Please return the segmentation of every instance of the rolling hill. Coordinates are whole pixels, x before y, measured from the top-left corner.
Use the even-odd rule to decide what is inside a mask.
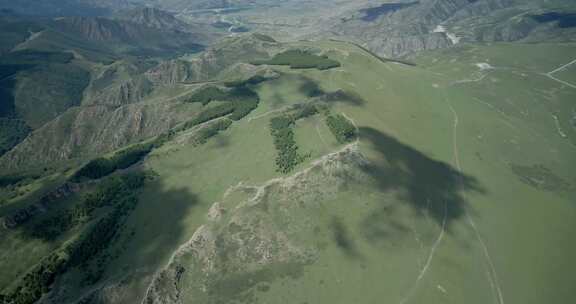
[[[576,188],[576,68],[573,5],[565,1],[462,0],[380,1],[173,1],[118,2],[107,16],[26,17],[10,13],[0,19],[0,89],[0,304],[120,303],[163,304],[194,303],[410,303],[529,304],[573,302],[576,246],[573,241]],[[217,21],[250,28],[253,33],[224,33],[212,25]],[[99,6],[97,1],[81,1],[82,5]],[[100,2],[100,8],[110,8],[111,2]],[[179,10],[175,15],[158,9]]]

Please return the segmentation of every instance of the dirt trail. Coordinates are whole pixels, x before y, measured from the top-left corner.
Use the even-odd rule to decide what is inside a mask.
[[[417,289],[421,281],[424,277],[428,271],[430,266],[431,265],[436,252],[443,239],[445,232],[447,216],[447,204],[445,201],[445,207],[443,220],[440,228],[440,232],[437,238],[430,249],[428,256],[424,265],[421,269],[419,274],[411,288],[407,294],[400,302],[400,304],[404,304],[408,302],[411,297]]]
[[[486,263],[488,265],[487,274],[498,304],[504,304],[504,299],[495,266],[491,257],[487,246],[474,220],[468,211],[466,211],[466,217],[469,224],[472,228],[482,248]],[[457,138],[458,128],[460,121],[459,115],[447,97],[445,96],[445,100],[453,117],[453,129],[452,139],[453,149],[454,163],[459,172],[463,172],[459,154],[459,148]],[[465,193],[461,194],[466,197]]]
[[[566,81],[562,80],[552,75],[563,70],[576,63],[576,59],[574,60],[561,66],[554,70],[544,74],[547,77],[555,81],[565,85],[572,88],[576,89],[576,85],[573,84]]]

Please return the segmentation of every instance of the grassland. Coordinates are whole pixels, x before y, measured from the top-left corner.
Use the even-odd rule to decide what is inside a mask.
[[[576,298],[572,285],[576,248],[572,241],[576,208],[573,203],[575,176],[574,135],[567,113],[573,113],[574,89],[545,75],[570,61],[576,47],[572,44],[463,46],[459,49],[427,53],[415,59],[416,66],[382,62],[356,46],[334,41],[293,43],[292,48],[318,47],[342,66],[327,70],[275,67],[281,74],[280,78],[251,85],[250,89],[260,97],[257,107],[233,123],[222,117],[223,125],[208,125],[204,137],[197,127],[179,131],[147,156],[142,165],[158,175],[143,188],[138,203],[118,234],[119,241],[103,250],[112,257],[100,271],[101,281],[88,288],[76,284],[82,273],[63,276],[54,293],[57,300],[63,293],[71,300],[105,297],[116,303],[157,302],[175,297],[183,302],[308,303],[530,303],[559,302]],[[276,171],[275,161],[278,151],[269,128],[273,117],[285,117],[305,100],[320,104],[320,114],[289,121],[293,142],[310,157],[292,167],[291,174]],[[38,262],[39,254],[11,266],[10,274]],[[8,247],[22,247],[23,241],[12,235],[0,239]],[[227,104],[223,101],[206,99],[206,111]],[[57,244],[30,243],[44,254]],[[322,113],[341,122],[330,124]],[[350,141],[353,125],[358,142]],[[208,139],[198,145],[197,136]],[[58,286],[74,286],[66,292]]]

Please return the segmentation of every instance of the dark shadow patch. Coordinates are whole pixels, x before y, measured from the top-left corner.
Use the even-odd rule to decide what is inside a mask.
[[[333,217],[331,224],[331,228],[333,239],[338,248],[344,253],[347,257],[357,259],[361,257],[354,240],[349,233],[348,229],[340,219]]]
[[[228,134],[224,134],[220,133],[212,139],[212,145],[220,149],[220,148],[224,148],[230,145],[230,137]]]
[[[53,300],[58,303],[71,302],[68,290],[75,290],[89,298],[104,302],[106,295],[105,289],[114,284],[130,284],[134,282],[139,282],[161,266],[173,253],[177,249],[188,230],[185,220],[186,215],[199,204],[198,197],[187,189],[175,189],[167,190],[163,182],[159,178],[148,182],[145,188],[139,196],[139,202],[136,208],[129,216],[110,245],[102,253],[106,258],[102,268],[99,280],[95,283],[89,283],[78,281],[78,275],[87,276],[84,269],[76,269],[56,283],[50,295]],[[99,266],[101,256],[96,256],[90,263],[86,269],[90,269],[95,266]]]
[[[5,154],[25,139],[31,131],[31,128],[27,125],[25,121],[18,119],[10,119],[0,118],[0,156]]]
[[[340,89],[330,92],[326,91],[320,86],[318,82],[310,78],[303,76],[299,77],[302,82],[299,88],[299,92],[304,95],[310,98],[319,98],[321,102],[334,103],[340,102],[356,106],[360,106],[366,103],[364,99],[356,93]]]
[[[339,102],[348,104],[356,106],[363,106],[366,102],[362,97],[357,94],[353,92],[349,92],[341,89],[335,91],[326,93],[321,97],[322,101],[330,103],[335,103]]]
[[[403,3],[385,3],[379,6],[367,8],[358,11],[364,15],[360,19],[366,22],[371,22],[376,20],[380,17],[384,15],[390,14],[400,10],[406,8],[416,5],[420,3],[419,1]]]
[[[318,84],[318,83],[306,77],[302,77],[302,79],[303,83],[299,86],[299,92],[308,97],[317,97],[322,95],[326,93],[325,92]]]
[[[400,245],[407,239],[409,234],[413,233],[411,229],[401,222],[393,205],[384,205],[374,211],[368,216],[364,220],[361,225],[362,233],[365,238],[371,243],[373,243],[385,240],[388,245],[395,246]]]
[[[576,27],[576,13],[547,12],[549,13],[545,13],[536,15],[530,15],[531,18],[539,23],[544,23],[557,22],[557,26],[560,28],[571,28]]]
[[[396,139],[372,128],[363,127],[359,129],[361,138],[369,142],[378,153],[379,159],[377,163],[373,163],[364,167],[364,171],[374,178],[380,190],[385,191],[393,190],[398,191],[400,198],[410,204],[418,216],[425,216],[431,218],[441,227],[448,231],[451,223],[465,215],[468,204],[464,196],[465,192],[485,193],[476,179],[457,170],[448,164],[431,158],[419,151],[400,142]],[[373,220],[366,223],[365,228],[369,230],[368,235],[380,235],[384,233],[374,229],[378,224],[379,216],[373,215]],[[385,209],[382,214],[382,221],[387,219]],[[402,226],[395,230],[405,230]]]

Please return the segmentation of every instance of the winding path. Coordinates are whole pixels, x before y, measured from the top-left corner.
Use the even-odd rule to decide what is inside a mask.
[[[572,61],[559,67],[554,70],[544,74],[546,76],[551,79],[555,81],[563,84],[569,87],[576,89],[576,85],[573,84],[563,80],[557,78],[552,74],[554,74],[563,70],[576,63],[576,59]]]
[[[400,304],[405,304],[411,297],[417,289],[421,280],[423,279],[429,268],[435,255],[437,249],[441,243],[445,233],[446,228],[447,212],[447,204],[445,201],[445,207],[443,220],[440,228],[440,232],[436,240],[432,246],[429,252],[428,256],[424,265],[421,269],[419,274],[416,280],[411,288],[407,294],[400,302]]]
[[[468,223],[472,228],[482,248],[485,259],[489,267],[487,270],[488,277],[492,288],[496,295],[498,304],[505,304],[504,299],[495,266],[491,257],[487,246],[474,220],[466,209],[465,213]],[[451,103],[445,95],[444,99],[453,115],[453,126],[452,130],[453,132],[452,137],[454,161],[456,168],[461,172],[463,171],[459,155],[459,148],[457,138],[458,128],[460,121],[459,115]],[[463,191],[462,195],[465,197],[466,195]],[[462,183],[461,178],[460,181]]]

